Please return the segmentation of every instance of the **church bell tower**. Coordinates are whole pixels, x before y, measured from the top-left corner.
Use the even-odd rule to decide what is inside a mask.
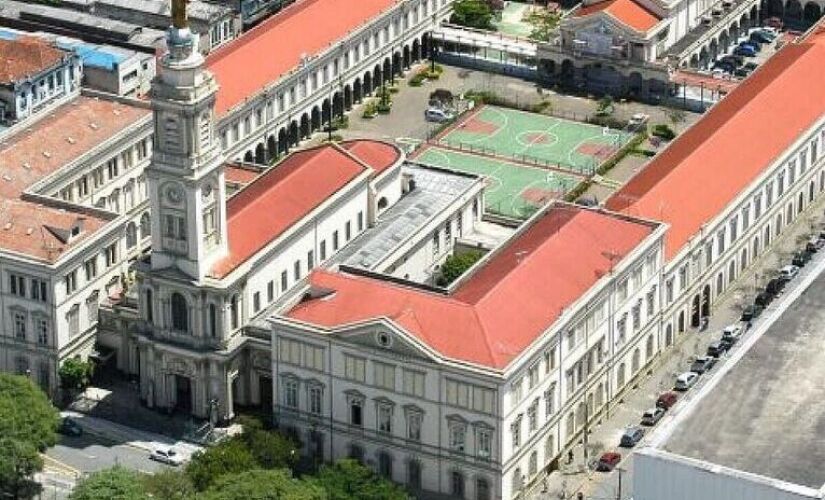
[[[227,252],[226,197],[223,168],[224,160],[219,141],[215,139],[214,108],[218,86],[212,74],[204,69],[204,59],[198,50],[198,36],[190,31],[186,14],[186,0],[172,0],[173,25],[167,31],[168,52],[162,59],[159,73],[152,83],[152,105],[154,113],[154,135],[152,163],[146,171],[152,218],[152,269],[176,268],[197,281],[202,280],[214,262]]]

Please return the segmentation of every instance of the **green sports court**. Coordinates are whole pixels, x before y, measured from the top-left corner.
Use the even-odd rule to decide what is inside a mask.
[[[565,193],[580,183],[585,177],[557,171],[514,163],[500,158],[453,150],[437,146],[426,146],[415,154],[415,162],[469,173],[485,175],[488,183],[485,191],[486,211],[513,218],[527,218],[539,207],[554,199],[562,198]]]
[[[600,164],[609,158],[631,140],[632,133],[589,124],[562,119],[546,115],[486,105],[473,111],[440,134],[436,140],[440,145],[450,149],[491,155],[521,163],[535,164],[544,167],[570,171],[585,175],[592,175]]]

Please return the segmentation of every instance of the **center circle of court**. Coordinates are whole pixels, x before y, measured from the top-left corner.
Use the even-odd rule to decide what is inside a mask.
[[[549,146],[558,142],[558,137],[555,135],[546,131],[540,130],[534,130],[532,131],[524,131],[519,133],[516,137],[516,141],[519,145],[524,147]]]

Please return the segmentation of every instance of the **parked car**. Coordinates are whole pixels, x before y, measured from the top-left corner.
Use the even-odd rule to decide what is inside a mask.
[[[763,21],[763,25],[767,27],[773,28],[780,31],[783,27],[783,21],[778,17],[774,16],[768,18]]]
[[[700,356],[691,364],[690,371],[695,373],[701,375],[708,371],[712,369],[716,362],[716,358],[711,356]]]
[[[428,121],[440,123],[446,122],[451,120],[454,118],[454,114],[447,110],[432,107],[425,110],[425,119]]]
[[[650,117],[646,114],[642,113],[635,113],[628,122],[629,125],[634,126],[638,126],[647,123]]]
[[[75,421],[69,417],[64,417],[61,422],[58,428],[58,432],[65,435],[77,437],[83,435],[83,430],[81,426]]]
[[[718,59],[719,61],[728,63],[732,64],[736,67],[741,67],[744,63],[744,58],[740,56],[734,55],[726,55]]]
[[[645,411],[642,416],[641,420],[641,424],[645,426],[652,426],[656,425],[659,421],[665,414],[665,410],[657,406]]]
[[[153,450],[150,454],[150,459],[173,466],[179,466],[183,464],[184,460],[182,456],[173,448],[162,449],[161,447]]]
[[[717,358],[721,357],[728,349],[730,345],[720,340],[721,341],[715,341],[708,345],[706,353],[707,355],[712,357]]]
[[[820,250],[825,246],[825,240],[817,237],[813,237],[806,244],[805,250],[811,254],[816,253]]]
[[[643,438],[644,434],[644,429],[638,426],[634,426],[626,429],[621,437],[620,442],[620,446],[629,448],[635,446]]]
[[[736,77],[741,78],[745,78],[750,75],[750,71],[746,70],[742,68],[739,68],[734,71],[733,75]]]
[[[691,372],[686,372],[681,374],[677,377],[675,382],[674,389],[678,391],[686,391],[694,385],[698,379],[698,374]]]
[[[754,71],[758,68],[759,64],[754,62],[746,62],[743,66],[743,68],[750,71]]]
[[[713,68],[716,69],[720,69],[728,73],[732,73],[736,68],[735,63],[728,61],[721,61],[721,60],[714,63]]]
[[[735,48],[733,52],[735,55],[747,57],[754,57],[756,54],[756,50],[750,46],[746,46],[742,45]]]
[[[756,32],[762,35],[763,35],[772,41],[776,39],[778,37],[778,33],[772,28],[768,28],[764,27],[756,30]]]
[[[752,304],[745,307],[740,318],[741,321],[747,322],[751,321],[759,316],[763,312],[763,307],[757,304]]]
[[[725,327],[722,331],[722,339],[732,339],[734,343],[740,339],[742,334],[742,327],[737,324],[732,324]]]
[[[774,294],[771,293],[765,290],[756,295],[754,303],[759,305],[763,307],[767,307],[774,298]]]
[[[659,395],[656,402],[656,406],[663,409],[667,410],[677,403],[678,397],[676,393],[668,391],[663,393]]]
[[[796,252],[793,257],[792,264],[798,267],[802,267],[810,261],[811,256],[810,252],[804,251],[806,250],[802,250]]]
[[[788,265],[780,269],[780,278],[786,281],[790,281],[798,275],[799,271],[799,267],[795,265]]]
[[[621,454],[617,452],[606,452],[601,455],[596,465],[596,470],[602,472],[610,472],[618,465],[622,458]]]
[[[761,51],[761,45],[757,42],[751,40],[747,40],[747,41],[740,42],[738,46],[741,47],[748,47],[752,48],[755,53],[757,53]]]
[[[772,278],[765,287],[765,291],[770,293],[775,296],[779,294],[785,288],[786,280],[779,278]]]
[[[760,31],[756,31],[751,33],[749,39],[756,42],[761,43],[771,43],[775,39]]]

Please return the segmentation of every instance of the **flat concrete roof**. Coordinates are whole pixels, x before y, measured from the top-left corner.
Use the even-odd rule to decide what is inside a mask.
[[[825,274],[820,274],[798,299],[793,302],[707,395],[696,403],[696,407],[674,431],[662,448],[669,452],[818,489],[825,483],[825,441],[820,440],[825,433],[825,363]],[[707,342],[711,342],[711,334],[705,334]]]

